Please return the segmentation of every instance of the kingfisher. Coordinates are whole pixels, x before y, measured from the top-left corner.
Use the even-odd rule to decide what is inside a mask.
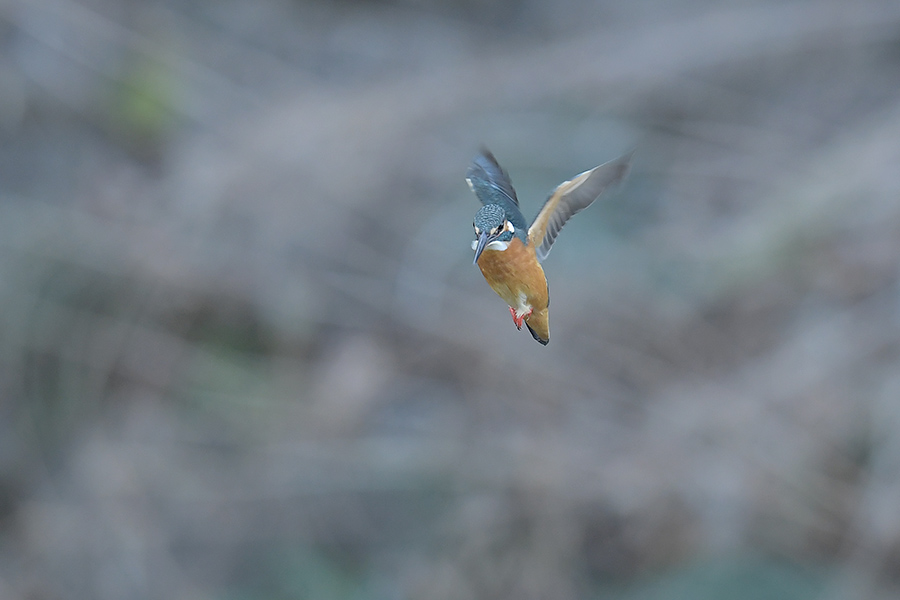
[[[622,181],[629,169],[631,153],[588,170],[556,186],[531,224],[527,226],[510,178],[490,151],[483,149],[474,159],[466,174],[467,183],[483,206],[476,213],[473,224],[476,239],[471,244],[475,252],[473,264],[478,266],[489,285],[508,305],[514,323],[519,330],[525,325],[535,340],[545,346],[549,341],[549,324],[548,317],[549,293],[547,281],[541,263],[548,255],[561,229],[572,216],[589,206],[608,188]]]

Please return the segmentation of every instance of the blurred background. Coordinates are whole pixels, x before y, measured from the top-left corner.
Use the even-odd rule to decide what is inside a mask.
[[[454,599],[775,600],[896,598],[900,592],[900,5],[894,0],[768,2],[461,0],[3,0],[0,4],[0,599]],[[462,179],[469,161],[484,143],[509,171],[528,219],[557,183],[634,148],[637,152],[627,184],[570,222],[545,264],[552,292],[551,343],[545,348],[514,328],[504,305],[471,264],[472,217],[479,206]]]

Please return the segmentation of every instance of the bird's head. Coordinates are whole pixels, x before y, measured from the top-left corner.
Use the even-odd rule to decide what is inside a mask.
[[[476,237],[474,263],[476,263],[484,250],[493,242],[508,242],[512,239],[516,232],[515,228],[500,205],[496,204],[486,204],[476,213],[473,224]]]

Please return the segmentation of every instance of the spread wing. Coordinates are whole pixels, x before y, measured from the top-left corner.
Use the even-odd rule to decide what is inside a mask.
[[[508,175],[500,166],[493,154],[486,149],[482,149],[480,153],[474,158],[466,173],[466,180],[478,199],[484,204],[497,204],[501,206],[516,229],[516,233],[525,241],[526,222],[520,210],[516,194]]]
[[[529,244],[535,244],[538,261],[543,261],[549,253],[561,229],[572,216],[590,205],[609,187],[619,183],[623,180],[628,171],[632,152],[619,158],[603,164],[581,174],[569,181],[563,182],[552,193],[536,217],[528,231]]]

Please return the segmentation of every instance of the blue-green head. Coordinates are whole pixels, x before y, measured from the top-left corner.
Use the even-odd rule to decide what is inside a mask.
[[[475,216],[473,225],[476,237],[475,254],[473,263],[477,263],[478,259],[484,250],[493,242],[510,242],[517,231],[513,224],[508,218],[503,208],[498,204],[486,204],[479,209]]]

